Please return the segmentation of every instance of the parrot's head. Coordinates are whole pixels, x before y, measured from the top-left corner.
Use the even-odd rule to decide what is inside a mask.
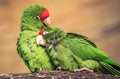
[[[45,7],[35,4],[33,5],[31,5],[24,10],[21,20],[21,30],[39,30],[47,26],[50,26],[51,25],[50,22],[51,24],[49,16],[49,12]]]

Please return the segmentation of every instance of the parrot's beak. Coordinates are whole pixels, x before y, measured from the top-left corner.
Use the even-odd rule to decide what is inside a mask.
[[[46,43],[43,38],[42,35],[38,35],[36,38],[36,41],[37,45],[45,46],[46,44]]]
[[[48,17],[43,20],[44,24],[45,24],[49,27],[53,26],[52,25],[51,22],[50,17]]]
[[[43,46],[47,45],[46,44],[46,43],[43,39],[41,42],[40,40],[40,45]]]

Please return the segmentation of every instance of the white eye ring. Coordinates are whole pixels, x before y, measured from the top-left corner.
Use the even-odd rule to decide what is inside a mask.
[[[38,16],[33,17],[38,20],[40,20],[40,17]]]

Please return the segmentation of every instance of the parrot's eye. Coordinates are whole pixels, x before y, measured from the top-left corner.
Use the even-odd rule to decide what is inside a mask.
[[[33,17],[38,20],[40,20],[40,17],[38,16]]]

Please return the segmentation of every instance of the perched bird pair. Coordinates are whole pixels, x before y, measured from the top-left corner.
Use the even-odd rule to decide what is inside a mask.
[[[82,69],[82,68],[87,70],[88,69],[92,70],[96,72],[105,73],[110,73],[116,75],[120,75],[120,65],[118,64],[103,52],[103,51],[96,47],[96,45],[90,41],[84,36],[72,33],[66,33],[60,29],[56,27],[49,27],[51,26],[50,22],[49,13],[47,9],[44,7],[36,4],[30,6],[24,10],[21,20],[21,31],[20,36],[17,43],[17,47],[18,53],[20,56],[24,61],[26,65],[32,73],[33,72],[38,72],[42,70],[54,70],[57,68],[61,68],[61,70],[69,70]]]

